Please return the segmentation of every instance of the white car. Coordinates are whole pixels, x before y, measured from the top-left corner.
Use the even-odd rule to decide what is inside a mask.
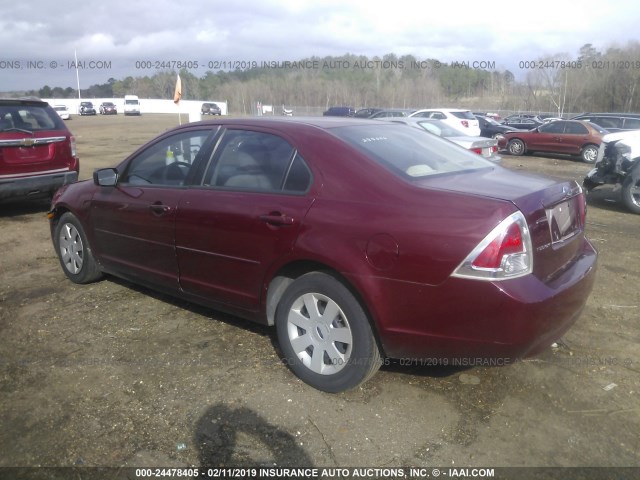
[[[473,115],[471,111],[462,109],[440,108],[434,109],[419,109],[408,116],[411,117],[426,118],[440,120],[454,128],[462,131],[469,136],[480,136],[480,127],[477,118]]]
[[[65,105],[55,105],[53,108],[63,120],[69,120],[70,118],[70,113],[68,109]]]

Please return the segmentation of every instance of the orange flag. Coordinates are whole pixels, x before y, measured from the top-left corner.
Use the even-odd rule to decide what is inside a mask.
[[[179,73],[177,76],[176,88],[175,86],[174,100],[173,98],[174,103],[179,104],[179,102],[182,96],[182,92],[181,79]]]

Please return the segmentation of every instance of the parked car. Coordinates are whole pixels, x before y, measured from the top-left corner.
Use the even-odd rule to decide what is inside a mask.
[[[504,118],[505,121],[517,118],[529,118],[537,120],[541,122],[542,122],[542,117],[536,114],[526,113],[517,113],[508,116]]]
[[[75,140],[58,113],[47,103],[39,99],[30,98],[20,99],[0,99],[0,201],[19,200],[52,196],[59,187],[77,181],[79,166]]]
[[[623,131],[635,130],[640,129],[640,114],[612,113],[585,113],[576,116],[571,119],[576,120],[588,121],[594,123],[612,133]]]
[[[544,124],[544,122],[536,116],[527,116],[513,115],[505,118],[502,124],[509,127],[521,130],[532,130]]]
[[[539,152],[579,155],[585,163],[595,163],[603,135],[609,132],[589,122],[567,120],[553,122],[542,125],[531,131],[506,132],[499,142],[500,148],[505,148],[512,155],[522,155],[526,153]]]
[[[129,94],[124,96],[124,103],[123,112],[124,116],[134,115],[141,116],[141,105],[138,96]]]
[[[491,118],[476,115],[479,124],[481,137],[492,138],[497,139],[501,137],[504,133],[518,130],[514,128],[503,124],[502,124]]]
[[[376,113],[383,110],[384,109],[378,108],[364,108],[357,110],[354,115],[354,117],[359,118],[367,118]]]
[[[470,136],[480,136],[480,130],[479,123],[475,116],[468,110],[458,109],[447,109],[441,108],[439,109],[424,109],[418,110],[409,115],[410,117],[429,118],[443,121],[453,127],[464,132]]]
[[[65,105],[55,105],[53,108],[60,117],[61,119],[66,120],[70,120],[71,118],[70,113],[68,109]]]
[[[355,110],[353,107],[341,106],[333,106],[335,107],[330,107],[327,111],[323,112],[323,116],[336,116],[353,117],[355,114]]]
[[[373,114],[367,118],[374,119],[392,118],[399,117],[407,117],[416,110],[414,109],[384,109],[386,110],[381,110]]]
[[[215,103],[210,102],[206,102],[202,104],[201,109],[201,114],[204,115],[221,115],[221,110],[219,106]],[[284,110],[284,105],[283,107],[283,112]]]
[[[117,109],[116,105],[112,102],[107,101],[109,102],[102,102],[100,106],[99,107],[99,113],[102,115],[117,115]]]
[[[493,112],[472,112],[474,116],[488,117],[496,121],[497,121],[501,120],[501,116],[497,113]]]
[[[444,138],[472,152],[480,155],[494,162],[500,162],[501,158],[498,154],[497,140],[483,137],[469,136],[463,132],[454,128],[439,120],[412,117],[406,118],[390,119],[396,123],[402,123],[425,130],[431,133]]]
[[[633,213],[640,214],[640,130],[625,131],[608,134],[603,137],[595,166],[584,179],[583,185],[588,192],[603,185],[612,185],[621,187],[622,200],[626,207]]]
[[[94,107],[92,102],[88,101],[83,101],[80,103],[79,114],[82,115],[96,115],[96,111]]]
[[[168,131],[138,149],[114,168],[97,169],[91,179],[63,187],[55,196],[49,216],[53,243],[65,275],[74,283],[89,283],[108,273],[186,299],[275,327],[285,363],[305,382],[323,391],[338,392],[357,386],[374,374],[385,358],[426,359],[449,365],[503,362],[535,354],[551,345],[572,325],[584,307],[594,281],[597,254],[585,236],[585,201],[581,188],[572,180],[563,181],[504,169],[441,138],[408,126],[361,119],[275,117],[220,119],[185,124]]]

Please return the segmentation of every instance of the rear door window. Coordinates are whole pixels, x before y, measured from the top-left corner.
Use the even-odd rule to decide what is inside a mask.
[[[207,170],[204,177],[204,185],[214,187],[235,190],[298,193],[306,192],[311,184],[312,179],[311,172],[302,158],[291,144],[281,137],[268,133],[246,130],[229,129],[224,134],[216,150],[215,158]]]

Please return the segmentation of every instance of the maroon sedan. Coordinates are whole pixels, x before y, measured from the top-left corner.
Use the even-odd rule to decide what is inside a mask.
[[[192,301],[275,327],[285,361],[302,380],[323,391],[341,392],[367,380],[388,357],[451,365],[501,364],[541,351],[559,338],[579,316],[593,285],[597,253],[584,235],[585,197],[576,183],[509,171],[432,134],[404,125],[343,118],[221,119],[187,124],[167,132],[136,151],[115,168],[97,169],[93,179],[62,188],[55,196],[50,214],[52,239],[65,274],[75,283],[89,283],[109,273]]]
[[[542,125],[532,130],[525,131],[507,132],[499,141],[499,147],[506,150],[513,155],[522,155],[526,153],[539,152],[579,155],[585,163],[594,163],[597,158],[599,146],[602,140],[602,136],[608,132],[595,124],[583,121],[567,121],[559,120]]]

